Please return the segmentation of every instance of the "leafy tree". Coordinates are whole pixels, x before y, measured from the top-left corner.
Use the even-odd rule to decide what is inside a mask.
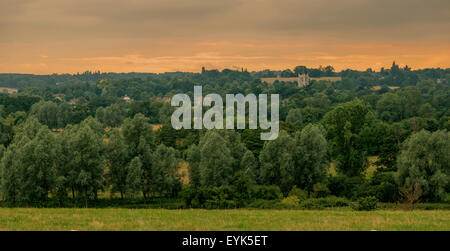
[[[35,202],[43,201],[47,200],[49,193],[54,189],[55,175],[55,164],[54,157],[55,149],[54,138],[48,128],[40,124],[36,118],[31,117],[23,126],[5,153],[0,164],[1,188],[5,200],[13,203],[18,201]]]
[[[104,156],[105,164],[105,168],[108,172],[109,183],[112,187],[112,192],[119,191],[122,199],[126,193],[127,185],[127,176],[128,168],[127,168],[129,157],[128,149],[123,136],[119,129],[112,129],[105,147],[105,152]]]
[[[298,109],[293,109],[289,110],[289,112],[286,118],[286,121],[295,124],[293,123],[297,123],[301,124],[303,119],[301,109],[296,108]]]
[[[216,131],[208,131],[201,141],[200,144],[200,151],[201,155],[200,166],[200,181],[201,185],[206,186],[216,186],[227,185],[230,183],[233,173],[233,167],[234,159],[231,151],[228,147],[227,141]]]
[[[143,193],[144,199],[147,199],[148,195],[152,192],[152,178],[153,170],[152,172],[153,164],[153,147],[152,149],[153,144],[151,143],[147,143],[144,136],[140,136],[139,143],[135,151],[135,153],[134,157],[138,157],[141,159],[143,171]]]
[[[94,132],[94,130],[86,124],[82,123],[74,136],[69,143],[73,152],[73,158],[71,162],[71,166],[79,170],[76,182],[78,188],[81,196],[86,200],[93,195],[96,199],[97,191],[102,187],[102,180],[103,170],[101,161],[102,143],[102,137]]]
[[[20,159],[20,173],[19,171],[20,179],[20,197],[22,201],[35,202],[43,201],[47,200],[50,192],[54,190],[56,174],[55,165],[55,142],[54,137],[47,127],[42,127],[41,128],[35,137],[20,149],[19,155],[15,157]]]
[[[37,103],[32,106],[30,110],[30,114],[37,117],[40,122],[46,125],[51,128],[63,128],[71,121],[72,117],[72,106],[66,103],[59,104],[49,101],[42,101]]]
[[[189,176],[190,184],[194,186],[200,186],[201,184],[201,174],[200,167],[201,157],[201,153],[200,148],[196,145],[195,144],[190,146],[186,152],[187,160],[189,163],[189,167],[188,172],[189,170]]]
[[[122,126],[122,131],[123,135],[133,157],[137,155],[140,147],[139,146],[141,143],[142,145],[145,140],[145,144],[149,144],[152,149],[154,146],[154,138],[152,126],[148,123],[148,119],[141,114],[137,114],[133,119],[126,119]]]
[[[446,131],[439,131],[431,133],[424,131],[414,134],[404,142],[397,162],[398,167],[397,178],[400,187],[411,188],[417,185],[423,192],[422,198],[428,200],[437,201],[445,199],[447,194],[445,189],[448,184],[450,175],[450,133]]]
[[[326,174],[326,171],[329,167],[328,156],[328,145],[324,135],[325,131],[322,126],[308,124],[302,131],[297,133],[295,137],[295,143],[296,145],[294,158],[295,164],[295,182],[297,186],[304,189],[311,190],[313,185],[323,180]]]
[[[232,156],[233,160],[232,165],[233,169],[233,173],[237,172],[242,170],[242,167],[240,165],[242,158],[244,154],[247,150],[244,143],[241,142],[241,138],[239,133],[235,131],[226,130],[218,131],[218,133],[223,137]]]
[[[418,112],[421,117],[426,118],[432,118],[435,112],[435,110],[429,103],[425,103],[420,107]]]
[[[97,198],[97,193],[102,187],[104,169],[103,168],[102,157],[104,149],[102,135],[100,132],[101,124],[93,118],[88,118],[78,125],[73,126],[69,126],[59,135],[57,140],[58,144],[57,165],[57,180],[58,194],[63,196],[66,190],[70,189],[72,194],[72,198],[77,198],[84,199],[87,205],[87,200],[91,198]]]
[[[379,117],[383,120],[391,123],[400,121],[406,118],[406,100],[402,97],[396,94],[392,93],[387,93],[382,95],[380,99],[376,105],[376,109]]]
[[[278,185],[281,189],[283,193],[288,193],[296,181],[294,177],[295,169],[294,157],[291,149],[295,149],[295,142],[293,138],[284,131],[281,131],[278,138],[272,141],[269,141],[265,143],[264,147],[259,156],[260,164],[259,178],[261,183],[265,185]]]
[[[249,150],[247,150],[244,155],[241,161],[242,173],[250,178],[253,183],[256,183],[257,174],[258,166],[258,162],[253,153]]]
[[[137,114],[133,119],[126,119],[122,126],[122,132],[129,154],[129,159],[132,159],[136,157],[139,157],[142,163],[143,175],[143,184],[142,186],[144,199],[146,199],[151,192],[152,188],[152,167],[153,163],[152,158],[153,149],[155,148],[153,131],[152,126],[148,123],[148,119],[141,114]]]
[[[143,191],[143,185],[144,171],[142,165],[142,163],[139,157],[136,157],[132,159],[133,160],[129,163],[130,164],[124,168],[128,169],[126,171],[125,188],[126,194],[130,195],[132,197],[139,193]]]
[[[22,146],[26,145],[30,140],[28,137],[17,137],[10,145],[7,149],[1,161],[0,169],[1,187],[1,192],[4,200],[13,203],[17,202],[21,200],[20,195],[20,182],[21,178],[20,176],[22,165],[20,159],[16,158],[19,154],[21,150]]]
[[[120,125],[121,125],[126,116],[126,112],[124,108],[119,104],[113,104],[105,108],[101,107],[96,110],[96,117],[99,121],[107,126],[112,127],[116,127]]]
[[[367,167],[367,163],[366,154],[363,147],[360,144],[360,133],[363,127],[374,119],[369,107],[361,102],[361,101],[357,99],[340,105],[339,105],[325,115],[323,122],[327,131],[327,137],[331,143],[332,154],[338,161],[337,166],[338,170],[342,173],[349,176],[355,176],[360,175],[363,170]]]
[[[166,146],[162,144],[158,146],[153,154],[152,182],[153,191],[161,195],[170,195],[175,196],[180,189],[181,184],[180,180],[178,176],[179,161],[176,150],[170,147],[166,147]]]

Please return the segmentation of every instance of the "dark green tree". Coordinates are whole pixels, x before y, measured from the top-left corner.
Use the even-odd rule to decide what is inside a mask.
[[[360,133],[363,127],[373,121],[374,117],[370,110],[370,107],[361,102],[361,101],[358,99],[339,105],[325,115],[323,123],[327,131],[327,138],[330,140],[332,156],[336,158],[338,170],[342,173],[349,176],[358,176],[364,171],[367,166],[367,161],[365,149],[361,146]]]

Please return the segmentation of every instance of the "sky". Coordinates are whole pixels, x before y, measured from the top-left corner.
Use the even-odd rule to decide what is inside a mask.
[[[450,68],[450,1],[446,0],[236,0],[7,0],[0,0],[0,73],[28,73],[39,74],[83,72],[87,70],[107,72],[166,72],[179,71],[200,72],[202,65],[209,69],[237,69],[246,68],[250,71],[267,69],[280,70],[302,65],[312,67],[331,65],[337,70],[348,68],[362,70],[369,68],[378,70],[382,67],[389,67],[394,60],[401,66],[407,65],[414,69],[437,67]]]

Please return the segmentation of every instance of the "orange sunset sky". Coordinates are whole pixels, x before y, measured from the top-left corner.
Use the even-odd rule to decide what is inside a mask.
[[[349,68],[358,69],[389,67],[394,60],[401,65],[408,65],[413,68],[450,67],[450,1],[445,0],[230,0],[65,0],[0,0],[0,73],[31,73],[38,74],[82,72],[86,70],[109,72],[149,72],[188,71],[199,72],[202,66],[209,68],[246,68],[250,71],[268,69],[278,70],[303,65],[314,67],[321,65],[332,65],[337,70]]]

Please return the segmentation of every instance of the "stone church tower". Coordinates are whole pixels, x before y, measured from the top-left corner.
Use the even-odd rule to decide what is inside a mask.
[[[298,87],[304,87],[309,85],[310,83],[310,78],[308,74],[307,73],[305,74],[298,74]]]

